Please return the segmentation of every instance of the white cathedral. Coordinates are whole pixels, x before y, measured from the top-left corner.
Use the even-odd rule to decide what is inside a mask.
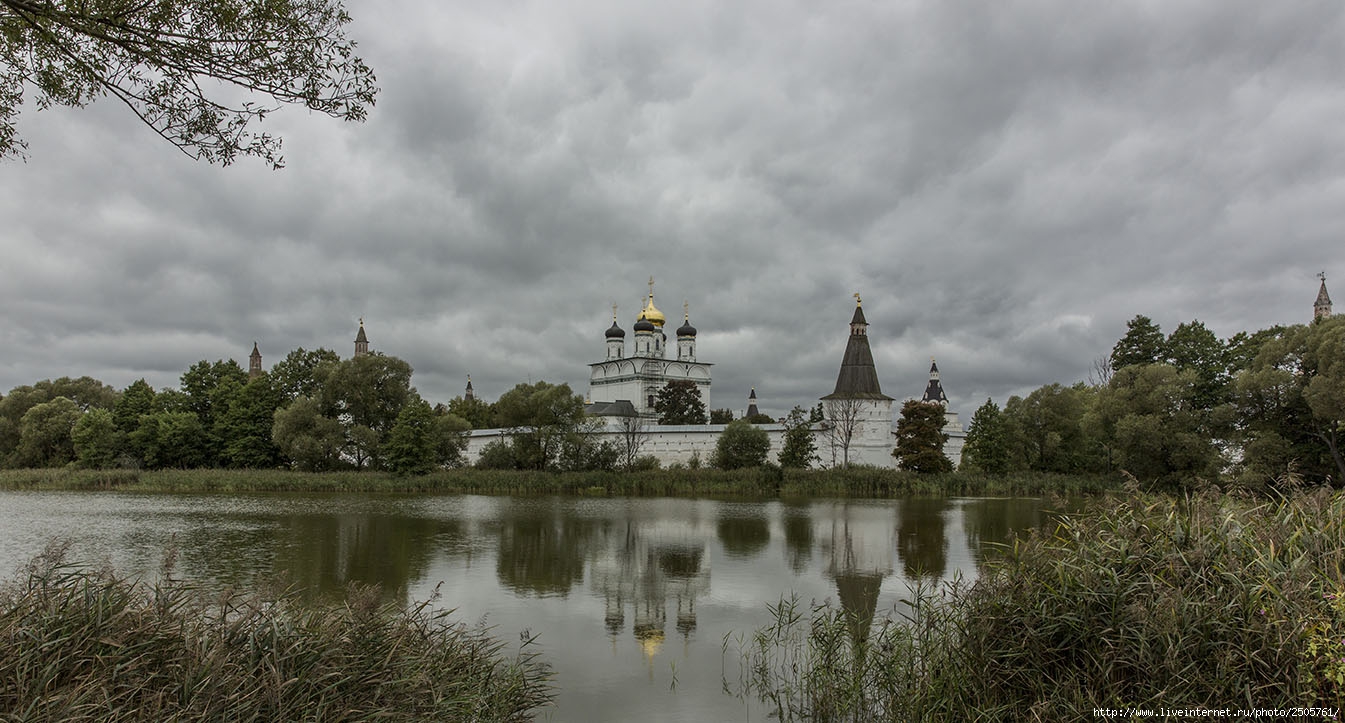
[[[614,307],[612,324],[604,333],[606,352],[604,360],[591,363],[587,412],[608,424],[600,435],[611,435],[615,441],[629,434],[631,419],[640,419],[640,432],[645,438],[640,453],[656,457],[664,464],[709,463],[725,424],[659,425],[654,407],[658,391],[671,381],[687,380],[695,383],[708,410],[711,406],[711,364],[696,359],[696,330],[684,305],[683,325],[675,330],[676,356],[669,358],[665,315],[655,306],[652,278],[649,291],[633,326],[633,346],[627,355],[626,332],[620,325]],[[834,391],[821,398],[826,419],[812,427],[821,466],[830,467],[848,463],[884,467],[896,466],[893,398],[882,393],[867,335],[868,326],[858,294]],[[930,380],[922,400],[944,405],[948,438],[944,451],[957,466],[966,435],[955,412],[949,410],[937,366],[931,363]],[[510,430],[472,430],[466,457],[472,463],[488,443],[506,437]],[[772,443],[768,458],[775,461],[784,444],[784,424],[760,424]],[[748,402],[751,412],[756,402],[754,388]]]
[[[684,303],[684,322],[676,331],[676,359],[667,358],[666,317],[654,304],[653,281],[651,277],[648,297],[634,324],[634,342],[631,354],[627,357],[625,347],[625,332],[618,324],[615,305],[612,324],[605,333],[606,359],[590,364],[589,402],[605,410],[605,405],[624,400],[630,401],[639,416],[648,419],[657,419],[654,405],[658,391],[671,381],[689,380],[696,384],[706,408],[710,409],[711,364],[696,360],[696,328],[690,324],[687,308]]]

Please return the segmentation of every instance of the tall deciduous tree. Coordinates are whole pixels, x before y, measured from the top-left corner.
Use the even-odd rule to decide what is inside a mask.
[[[966,441],[962,454],[962,469],[979,471],[991,474],[1002,475],[1009,470],[1009,462],[1008,431],[1006,421],[998,405],[988,398],[986,402],[975,411],[967,431]]]
[[[1138,315],[1127,323],[1127,332],[1114,346],[1111,356],[1111,366],[1113,371],[1118,371],[1127,366],[1158,363],[1166,359],[1165,339],[1159,326],[1146,316]]]
[[[339,468],[343,465],[342,452],[347,443],[345,430],[339,421],[322,415],[318,402],[311,398],[301,397],[275,413],[272,436],[274,442],[282,453],[296,468],[307,471],[325,471]]]
[[[953,464],[943,452],[943,447],[949,437],[942,431],[945,421],[943,405],[919,400],[908,400],[903,405],[897,425],[896,444],[893,454],[900,468],[920,473],[938,473],[952,471]]]
[[[1289,327],[1276,337],[1265,341],[1251,366],[1236,377],[1238,416],[1245,436],[1243,461],[1245,477],[1282,477],[1287,472],[1300,473],[1313,480],[1329,481],[1336,486],[1345,486],[1345,437],[1341,428],[1345,423],[1345,317],[1333,317],[1312,324]]]
[[[304,396],[313,397],[317,395],[319,386],[315,371],[323,363],[337,364],[341,361],[337,353],[324,347],[310,351],[300,347],[288,353],[286,357],[272,367],[269,375],[276,390],[288,401]]]
[[[1090,468],[1092,461],[1087,439],[1082,428],[1082,422],[1091,390],[1081,383],[1070,387],[1055,383],[1038,388],[1024,398],[1013,396],[1005,403],[1004,414],[1008,424],[1011,458],[1013,468],[1055,472],[1074,472]]]
[[[567,384],[555,385],[541,381],[531,384],[519,384],[502,395],[495,404],[499,425],[512,430],[512,442],[517,463],[524,468],[549,469],[555,464],[566,437],[576,433],[584,419],[583,398],[573,393]]]
[[[1200,406],[1200,377],[1194,369],[1180,370],[1169,364],[1132,365],[1118,370],[1107,387],[1099,391],[1085,418],[1085,425],[1094,428],[1094,437],[1103,443],[1111,455],[1110,463],[1146,481],[1203,478],[1210,479],[1218,474],[1220,456],[1202,421],[1204,413]]]
[[[1231,379],[1228,372],[1229,363],[1227,346],[1198,319],[1191,322],[1180,324],[1168,337],[1165,343],[1168,361],[1179,371],[1191,371],[1195,376],[1196,382],[1192,401],[1201,410],[1211,410],[1231,399]]]
[[[373,353],[334,363],[322,363],[314,372],[320,386],[318,401],[323,415],[338,421],[345,430],[348,451],[354,459],[358,468],[368,463],[376,467],[379,462],[379,447],[407,402],[414,398],[415,392],[410,383],[412,368],[407,362],[392,356]]]
[[[734,469],[746,467],[757,467],[765,464],[770,445],[769,433],[740,418],[729,424],[719,438],[714,452],[712,464],[721,469]]]
[[[72,439],[76,455],[80,466],[97,469],[114,467],[124,449],[125,435],[117,426],[112,412],[104,409],[92,409],[81,416],[72,430]]]
[[[139,426],[139,419],[142,415],[151,414],[158,410],[155,399],[155,390],[142,378],[127,386],[113,408],[113,417],[118,429],[127,435]]]
[[[281,106],[294,103],[339,119],[364,120],[377,92],[372,71],[356,56],[343,28],[351,20],[339,0],[157,0],[153,2],[128,2],[121,0],[0,0],[0,157],[23,156],[25,145],[14,126],[26,91],[35,91],[38,109],[54,105],[82,107],[100,97],[115,97],[156,133],[191,157],[228,165],[240,154],[260,157],[275,168],[283,165],[278,137],[256,132],[252,126]]]
[[[74,460],[75,454],[72,432],[82,413],[75,401],[63,396],[58,396],[50,401],[32,406],[22,417],[20,423],[20,441],[15,453],[18,466],[29,467],[62,466]]]
[[[672,380],[658,391],[654,407],[659,416],[659,423],[670,425],[694,425],[705,424],[707,420],[706,408],[699,389],[695,382],[690,380]]]
[[[811,420],[800,406],[795,406],[785,418],[785,427],[782,448],[778,456],[780,467],[806,469],[817,461],[816,444],[813,436]]]
[[[233,395],[228,408],[216,422],[214,433],[221,446],[221,462],[232,467],[257,469],[274,467],[280,463],[280,451],[273,441],[272,436],[275,413],[282,401],[281,393],[274,388],[268,375],[263,374],[250,380]]]

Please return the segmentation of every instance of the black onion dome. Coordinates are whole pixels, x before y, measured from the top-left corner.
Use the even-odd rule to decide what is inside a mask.
[[[615,320],[614,320],[611,326],[605,331],[605,337],[609,339],[618,338],[624,338],[625,334],[624,330],[620,328]]]
[[[633,329],[637,332],[645,331],[652,332],[656,330],[655,324],[642,315],[636,322]]]
[[[695,337],[697,333],[696,328],[690,324],[689,319],[686,319],[681,327],[678,328],[676,332],[678,336]]]

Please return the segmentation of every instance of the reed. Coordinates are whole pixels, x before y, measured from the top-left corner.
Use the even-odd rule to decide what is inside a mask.
[[[817,470],[786,470],[769,466],[734,470],[700,469],[648,469],[622,472],[602,471],[556,473],[529,471],[460,469],[441,470],[422,476],[402,476],[376,471],[301,472],[286,470],[249,470],[205,469],[144,471],[128,470],[46,469],[0,471],[0,490],[96,490],[113,489],[154,492],[342,492],[603,495],[607,496],[842,497],[1087,495],[1120,488],[1121,477],[1052,475],[1032,473],[992,476],[964,473],[921,475],[892,469],[860,468]]]
[[[381,602],[378,589],[352,589],[344,605],[304,605],[294,594],[262,595],[221,594],[209,599],[194,587],[165,575],[153,585],[118,578],[113,572],[67,565],[62,547],[52,547],[0,590],[0,719],[30,721],[374,721],[523,721],[551,700],[550,672],[526,637],[517,654],[506,656],[504,644],[484,630],[450,622],[446,613],[432,610],[431,600],[406,610]]]
[[[1345,606],[1337,602],[1345,584],[1345,496],[1322,491],[1266,502],[1208,492],[1180,498],[1131,495],[1099,499],[1084,513],[1063,518],[1057,527],[1016,542],[973,583],[917,588],[899,613],[860,633],[844,611],[825,603],[803,611],[796,599],[771,607],[777,622],[748,638],[725,638],[725,656],[739,661],[737,691],[767,703],[781,720],[1076,720],[1092,717],[1093,708],[1241,708],[1340,707],[1345,700]]]

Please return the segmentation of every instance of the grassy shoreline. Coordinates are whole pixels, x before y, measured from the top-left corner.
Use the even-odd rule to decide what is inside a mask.
[[[305,604],[294,590],[211,593],[171,577],[171,568],[153,585],[125,578],[105,569],[72,565],[65,560],[66,545],[55,543],[14,580],[5,580],[0,590],[0,718],[29,721],[221,721],[323,720],[338,721],[523,721],[551,703],[554,693],[551,669],[526,638],[516,652],[485,628],[467,626],[432,608],[432,600],[405,608],[381,602],[377,588],[351,588],[344,604]]]
[[[727,671],[738,658],[738,694],[760,700],[779,720],[1084,720],[1097,708],[1259,708],[1324,707],[1338,712],[1345,701],[1345,494],[1317,488],[1270,500],[1206,491],[1186,496],[1129,493],[1101,497],[1051,530],[1041,529],[1017,542],[970,585],[927,586],[913,591],[910,607],[870,628],[829,603],[807,609],[792,599],[771,608],[777,622],[725,646]]]
[[[700,469],[561,473],[464,469],[441,471],[422,476],[399,476],[389,473],[352,471],[313,473],[284,470],[244,470],[210,469],[144,471],[140,470],[37,469],[0,471],[0,490],[110,490],[179,493],[204,492],[288,492],[453,493],[532,495],[724,497],[844,497],[1093,495],[1121,489],[1124,479],[1118,476],[1055,475],[1029,473],[995,476],[965,473],[922,475],[889,469],[855,468],[839,470],[782,470],[774,468],[734,470]]]

